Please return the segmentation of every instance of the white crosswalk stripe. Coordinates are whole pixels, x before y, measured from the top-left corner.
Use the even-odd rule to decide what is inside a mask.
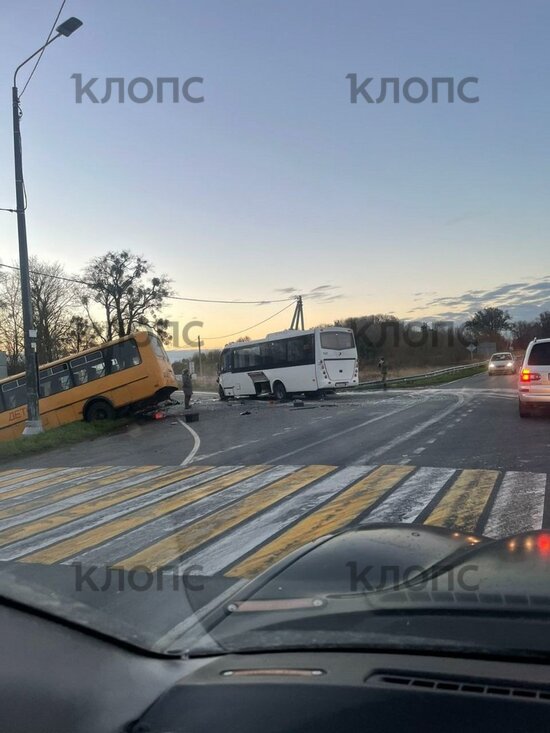
[[[498,538],[525,531],[540,529],[542,527],[544,504],[547,480],[547,474],[523,472],[507,472],[504,476],[498,493],[484,528],[484,533],[488,536]]]
[[[368,524],[378,522],[413,522],[425,507],[445,485],[454,474],[456,470],[445,468],[420,468],[378,506],[371,511],[361,524]]]
[[[174,552],[170,565],[181,569],[199,564],[205,574],[228,573],[231,566],[237,571],[253,557],[252,566],[265,548],[289,546],[297,539],[305,544],[311,539],[307,532],[322,532],[326,515],[335,527],[423,521],[466,531],[466,524],[485,536],[497,538],[543,528],[548,477],[545,473],[436,467],[392,466],[301,466],[284,464],[273,466],[196,466],[197,474],[180,473],[184,468],[155,466],[36,469],[0,472],[0,559],[52,563],[115,564],[145,553],[158,558]],[[309,470],[305,480],[298,479],[294,489],[285,492],[284,486]],[[378,471],[382,471],[378,492],[373,499],[372,488]],[[183,500],[184,493],[199,486],[201,490]],[[183,538],[170,544],[172,534],[181,531]],[[52,557],[32,559],[44,552]]]

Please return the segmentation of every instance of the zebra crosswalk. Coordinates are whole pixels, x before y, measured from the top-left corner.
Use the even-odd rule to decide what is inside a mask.
[[[335,466],[329,465],[290,465],[214,466],[192,465],[185,467],[147,466],[130,467],[108,466],[0,471],[0,560],[49,565],[82,563],[130,569],[140,567],[152,571],[168,567],[183,573],[191,566],[205,575],[221,574],[233,579],[251,577],[306,542],[345,528],[383,522],[423,523],[496,538],[544,527],[548,475],[541,473],[401,465]]]

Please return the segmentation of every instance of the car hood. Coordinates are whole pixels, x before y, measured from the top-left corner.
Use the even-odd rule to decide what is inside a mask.
[[[221,646],[230,638],[246,639],[262,629],[291,628],[293,623],[303,630],[308,628],[304,620],[325,617],[332,625],[336,617],[359,612],[363,616],[379,617],[385,614],[489,614],[495,617],[521,614],[550,620],[550,534],[542,531],[525,533],[499,540],[422,525],[373,525],[323,538],[302,548],[270,568],[217,608],[205,621],[203,626]],[[205,636],[197,645],[205,644]],[[321,620],[317,628],[324,628]]]
[[[224,650],[226,639],[240,639],[233,647],[255,644],[254,632],[259,632],[259,646],[266,645],[264,630],[285,625],[295,632],[291,640],[308,641],[302,630],[314,619],[323,633],[331,624],[337,631],[335,644],[340,642],[342,625],[350,626],[351,615],[371,621],[376,617],[416,613],[445,613],[454,617],[462,613],[492,613],[496,619],[514,613],[537,615],[543,622],[550,618],[550,535],[542,530],[497,540],[424,525],[373,525],[325,536],[296,550],[253,579],[238,579],[225,575],[176,577],[158,574],[151,577],[141,570],[130,571],[65,564],[51,566],[13,561],[0,566],[0,595],[8,602],[14,602],[85,629],[156,653],[177,655],[214,640],[214,647]],[[550,628],[538,635],[547,640],[550,655]],[[471,637],[471,627],[464,629],[464,639]],[[392,628],[392,634],[403,634],[403,628]],[[415,629],[424,638],[428,630]]]

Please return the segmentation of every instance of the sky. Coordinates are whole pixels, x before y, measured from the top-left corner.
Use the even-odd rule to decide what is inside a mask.
[[[548,36],[550,5],[547,1],[395,0],[107,0],[66,0],[61,20],[75,14],[85,24],[72,36],[50,45],[21,100],[29,250],[32,255],[59,262],[76,275],[91,257],[125,247],[147,257],[182,297],[221,300],[261,300],[261,305],[231,305],[170,301],[164,315],[181,325],[197,319],[208,347],[224,345],[227,335],[242,331],[255,338],[289,326],[293,306],[253,330],[249,328],[284,308],[277,300],[304,293],[306,326],[369,313],[389,313],[408,319],[462,319],[486,304],[507,307],[515,317],[529,318],[550,307],[550,109]],[[62,0],[5,0],[0,33],[0,207],[14,206],[10,89],[13,68],[44,42]],[[349,73],[374,78],[368,90],[376,98],[382,78],[478,77],[478,103],[409,102],[350,103]],[[76,103],[74,74],[99,78],[92,88],[101,99],[107,77],[137,78],[202,77],[203,103],[135,102]],[[0,211],[0,261],[17,261],[16,215]]]

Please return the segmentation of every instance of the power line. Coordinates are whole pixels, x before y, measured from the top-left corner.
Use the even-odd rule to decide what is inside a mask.
[[[195,302],[221,304],[246,305],[268,305],[272,303],[276,303],[292,301],[289,305],[296,300],[296,296],[282,299],[273,299],[252,301],[230,300],[207,299],[193,298],[176,295],[168,295],[166,299],[171,299]],[[90,288],[93,287],[90,283],[80,279],[46,273],[33,270],[29,270],[31,274],[42,276],[83,285]],[[0,263],[0,267],[3,267],[14,270],[19,271],[19,267],[2,263]]]
[[[194,298],[173,295],[167,297],[172,299],[195,302],[215,303],[222,304],[247,304],[264,305],[273,303],[288,302],[291,298],[277,299],[271,299],[259,301],[225,300],[202,299]],[[295,300],[294,296],[291,300]]]
[[[66,0],[62,0],[62,3],[46,40],[46,42],[36,61],[24,86],[19,96],[20,97],[22,96],[37,68],[44,53],[46,45],[48,44],[61,14],[66,3]]]
[[[51,274],[49,273],[45,273],[33,270],[28,270],[32,274],[37,275],[74,283],[85,285],[90,288],[90,284],[82,280],[65,276]],[[8,268],[9,269],[19,271],[20,269],[19,267],[2,263],[0,263],[0,267]]]
[[[265,319],[253,325],[234,333],[230,334],[215,336],[205,337],[201,337],[202,340],[214,340],[227,338],[239,335],[245,332],[253,329],[261,325],[274,318],[280,314],[288,309],[294,303],[290,303],[282,309]]]

